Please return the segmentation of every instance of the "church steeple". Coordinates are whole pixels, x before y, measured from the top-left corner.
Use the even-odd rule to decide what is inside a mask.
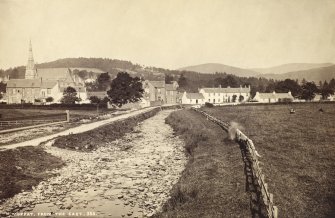
[[[25,79],[33,79],[37,77],[37,73],[35,68],[33,56],[31,40],[30,39],[29,46],[28,63],[27,63],[25,75]]]

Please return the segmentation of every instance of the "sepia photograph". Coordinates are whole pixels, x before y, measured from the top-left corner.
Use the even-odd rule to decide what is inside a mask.
[[[335,0],[61,0],[0,0],[0,217],[9,218],[33,217],[62,218],[74,217],[101,218],[290,218],[335,218]]]

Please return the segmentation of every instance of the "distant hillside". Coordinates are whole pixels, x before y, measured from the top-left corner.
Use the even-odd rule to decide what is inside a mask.
[[[249,77],[258,75],[259,73],[256,72],[252,70],[235,67],[222,64],[214,63],[206,63],[208,64],[203,64],[191,66],[180,68],[177,70],[191,71],[208,74],[212,74],[217,72],[231,74],[238,76],[245,77]]]
[[[82,57],[78,58],[69,58],[61,59],[54,61],[40,64],[36,67],[43,68],[55,68],[64,67],[72,69],[84,70],[88,71],[90,70],[96,73],[108,72],[111,74],[112,78],[115,77],[118,72],[123,71],[127,72],[133,76],[141,77],[146,79],[157,80],[164,80],[165,75],[152,69],[144,68],[138,64],[133,64],[132,62],[128,61],[114,59],[102,58],[85,58]]]
[[[249,69],[253,71],[259,72],[259,74],[282,74],[295,71],[300,71],[307,70],[315,68],[327,67],[333,65],[333,63],[288,63],[290,64],[285,64],[268,68],[255,68]]]
[[[335,77],[335,65],[331,65],[331,66],[316,68],[305,70],[295,71],[282,74],[264,74],[259,76],[269,79],[283,80],[288,78],[291,79],[298,79],[300,82],[302,79],[306,79],[308,81],[314,81],[316,82],[323,81],[327,80],[328,81]]]

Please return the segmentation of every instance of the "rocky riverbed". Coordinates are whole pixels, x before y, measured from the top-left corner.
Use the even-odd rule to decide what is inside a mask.
[[[13,214],[19,216],[23,215],[56,217],[67,216],[116,217],[143,217],[150,216],[161,209],[162,204],[169,198],[169,191],[178,180],[187,160],[184,152],[183,141],[173,135],[173,129],[165,123],[165,119],[171,111],[161,111],[156,115],[139,124],[133,132],[124,136],[121,140],[110,142],[95,151],[88,153],[66,150],[50,146],[52,141],[44,145],[46,151],[63,159],[67,165],[61,169],[53,171],[57,176],[42,182],[30,192],[22,192],[0,205],[0,211]]]

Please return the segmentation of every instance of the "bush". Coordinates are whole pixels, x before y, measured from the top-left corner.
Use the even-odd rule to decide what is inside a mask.
[[[205,105],[205,107],[209,107],[210,108],[214,106],[212,103],[206,102]]]

